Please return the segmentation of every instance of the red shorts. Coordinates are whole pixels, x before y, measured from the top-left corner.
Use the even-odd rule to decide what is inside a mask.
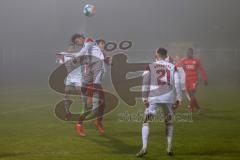
[[[186,90],[189,91],[196,91],[198,83],[198,81],[196,80],[186,80]]]

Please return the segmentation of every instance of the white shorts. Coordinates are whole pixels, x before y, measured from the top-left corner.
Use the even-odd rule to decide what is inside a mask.
[[[155,116],[157,113],[157,108],[162,108],[163,111],[165,115],[168,115],[173,116],[173,104],[171,103],[153,103],[155,104],[150,104],[148,108],[146,108],[145,113],[145,115],[151,115]]]
[[[67,77],[65,81],[65,85],[67,86],[71,86],[80,87],[82,86],[82,82],[80,78],[76,79],[76,78]]]
[[[92,63],[89,63],[83,67],[82,68],[82,74],[83,84],[86,85],[91,83],[98,84],[102,84],[102,82],[105,70],[104,62],[102,60],[98,60],[98,59],[94,61],[92,61],[91,56],[88,60],[88,58],[85,59],[87,63],[89,61]]]

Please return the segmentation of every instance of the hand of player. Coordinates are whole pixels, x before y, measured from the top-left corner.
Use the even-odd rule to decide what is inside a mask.
[[[146,99],[144,102],[144,105],[147,109],[149,107],[149,103]]]
[[[178,100],[177,100],[174,105],[174,110],[181,106],[182,104],[182,102]]]
[[[205,87],[206,86],[208,85],[208,81],[206,79],[204,82]]]

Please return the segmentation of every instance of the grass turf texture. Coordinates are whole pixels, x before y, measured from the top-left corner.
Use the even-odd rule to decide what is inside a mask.
[[[69,160],[80,159],[129,160],[138,159],[134,157],[141,147],[141,122],[123,122],[119,121],[119,113],[126,112],[133,113],[137,111],[143,111],[143,107],[139,102],[136,107],[132,108],[124,105],[124,103],[120,103],[118,109],[106,117],[104,123],[106,133],[104,136],[100,136],[90,121],[85,124],[87,136],[84,138],[79,137],[74,130],[74,123],[64,122],[57,120],[53,114],[54,106],[62,97],[56,93],[45,89],[20,89],[12,88],[10,89],[2,89],[0,95],[0,159],[19,160],[34,159],[34,160],[57,159]],[[197,160],[202,159],[239,159],[240,155],[240,130],[239,126],[240,116],[240,103],[239,98],[240,90],[236,88],[201,87],[198,93],[199,100],[202,107],[202,112],[199,116],[194,114],[192,123],[175,122],[174,135],[174,146],[175,156],[170,158],[166,156],[166,147],[165,128],[164,124],[155,122],[151,124],[151,129],[148,154],[144,159],[154,160],[155,159],[186,159],[190,160],[195,159]],[[177,112],[187,112],[186,105]]]

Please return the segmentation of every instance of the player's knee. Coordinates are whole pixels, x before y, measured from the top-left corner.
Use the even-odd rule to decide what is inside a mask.
[[[166,125],[174,123],[173,122],[173,118],[171,114],[169,114],[165,116],[165,123]]]

